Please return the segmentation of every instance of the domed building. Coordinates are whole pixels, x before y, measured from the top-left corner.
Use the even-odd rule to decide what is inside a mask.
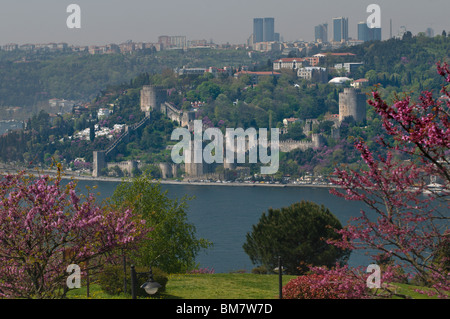
[[[354,80],[347,77],[336,77],[332,79],[327,83],[338,85],[342,85],[346,83],[347,82],[351,82]]]

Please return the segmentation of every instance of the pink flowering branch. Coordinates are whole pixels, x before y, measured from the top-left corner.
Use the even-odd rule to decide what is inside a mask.
[[[85,265],[83,271],[102,266],[105,257],[115,257],[110,255],[115,249],[132,247],[151,230],[146,228],[143,221],[138,220],[132,211],[116,211],[104,206],[98,205],[91,194],[83,200],[76,192],[76,183],[70,182],[64,187],[61,183],[61,175],[54,179],[47,176],[40,177],[28,176],[23,172],[17,175],[7,175],[0,182],[0,296],[7,298],[52,298],[64,296],[67,290],[64,282],[69,274],[65,272],[69,264]]]
[[[375,156],[363,140],[356,141],[355,147],[361,154],[363,169],[357,170],[337,168],[334,174],[334,183],[340,186],[340,190],[332,188],[331,193],[349,200],[363,201],[369,208],[340,231],[343,240],[333,243],[339,247],[354,249],[373,249],[399,262],[434,289],[435,293],[441,297],[450,290],[450,277],[447,256],[437,258],[443,247],[448,247],[449,239],[448,223],[450,208],[450,172],[449,168],[450,132],[449,112],[450,102],[450,94],[443,85],[439,99],[434,98],[432,92],[424,91],[416,104],[408,96],[389,105],[381,98],[377,91],[373,92],[373,100],[368,101],[381,118],[383,127],[388,135],[392,137],[392,143],[380,137],[379,143],[387,148],[387,154]],[[442,65],[438,64],[438,73],[444,77],[446,82],[450,82],[450,72],[447,64]],[[429,185],[431,175],[440,183],[440,188],[436,190]]]

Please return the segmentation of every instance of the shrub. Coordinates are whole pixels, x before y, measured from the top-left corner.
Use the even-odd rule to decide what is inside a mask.
[[[365,299],[369,297],[368,289],[366,287],[366,282],[349,271],[348,271],[346,267],[333,270],[319,269],[317,268],[311,272],[291,280],[283,287],[283,298],[286,299]]]
[[[99,284],[103,291],[111,295],[118,295],[124,292],[124,276],[123,265],[110,265],[105,267],[104,271],[99,276]],[[168,281],[168,274],[156,267],[152,267],[152,271],[154,280],[163,286],[158,290],[158,294],[165,291],[165,288]],[[136,295],[139,296],[144,297],[148,296],[145,291],[139,287],[148,280],[148,275],[137,275],[137,288]],[[126,275],[127,283],[127,293],[131,293],[131,271],[128,266]],[[137,265],[135,269],[137,273],[145,273],[149,271],[149,267],[139,267]]]
[[[252,269],[252,273],[255,274],[267,274],[268,272],[268,270],[266,266],[262,265],[257,267],[256,267]]]

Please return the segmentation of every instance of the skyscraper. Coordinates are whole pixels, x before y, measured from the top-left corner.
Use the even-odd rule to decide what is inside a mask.
[[[275,41],[275,33],[274,22],[274,18],[264,18],[264,29],[263,40],[264,42],[268,42]]]
[[[253,23],[253,41],[254,43],[263,42],[264,32],[264,27],[263,29],[264,21],[262,18],[254,18]]]
[[[366,22],[359,22],[358,25],[358,40],[365,41],[381,41],[381,28],[370,28],[368,27]]]
[[[254,18],[253,23],[253,43],[264,42],[268,42],[279,41],[280,35],[275,33],[274,22],[274,18],[267,17],[269,18]]]
[[[326,23],[322,24],[321,24],[315,27],[315,41],[324,43],[328,42],[328,24]]]
[[[343,42],[348,40],[348,18],[339,17],[337,18],[333,18],[333,41],[336,42]]]
[[[358,35],[358,40],[364,41],[368,41],[368,29],[369,29],[366,22],[359,22],[357,27]]]
[[[382,39],[382,29],[380,28],[369,28],[369,33],[374,41],[381,41]]]

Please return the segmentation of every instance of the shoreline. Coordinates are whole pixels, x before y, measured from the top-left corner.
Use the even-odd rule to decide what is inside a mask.
[[[240,187],[273,187],[284,188],[288,187],[331,188],[340,188],[336,185],[322,184],[296,184],[290,183],[284,184],[264,183],[254,182],[256,183],[224,182],[208,182],[188,181],[184,181],[155,179],[151,182],[156,183],[171,185],[198,186],[217,186]],[[67,180],[84,181],[111,182],[130,182],[133,180],[129,178],[105,177],[97,177],[82,175],[68,174],[65,171],[60,178]],[[56,177],[56,171],[42,170],[44,171],[30,170],[26,170],[27,174],[40,175],[47,175],[52,177]],[[21,170],[7,170],[1,169],[0,174],[4,176],[8,174],[16,174]]]

